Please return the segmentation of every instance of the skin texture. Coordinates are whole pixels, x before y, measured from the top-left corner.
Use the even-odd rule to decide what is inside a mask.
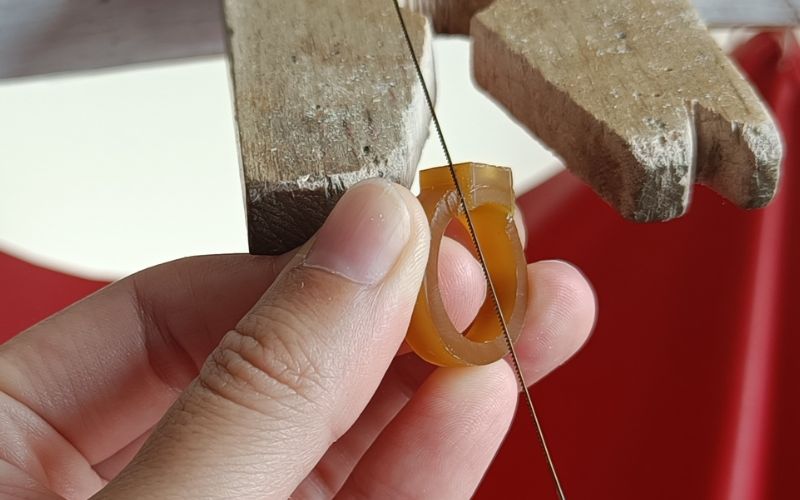
[[[425,216],[415,198],[404,188],[382,181],[367,181],[347,192],[315,239],[297,251],[276,258],[241,255],[195,257],[161,265],[122,279],[24,332],[0,349],[0,497],[22,499],[147,498],[260,499],[399,498],[461,499],[470,498],[510,425],[517,398],[513,373],[505,360],[484,367],[440,369],[427,364],[401,346],[429,253]],[[568,359],[587,340],[595,319],[595,299],[590,286],[577,270],[561,261],[529,264],[530,300],[524,331],[517,347],[526,377],[532,384]],[[444,303],[458,328],[467,326],[484,298],[481,271],[466,249],[454,240],[445,240],[440,257]]]

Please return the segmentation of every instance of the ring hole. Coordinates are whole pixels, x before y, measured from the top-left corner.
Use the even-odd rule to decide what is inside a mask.
[[[447,227],[439,249],[439,261],[438,271],[439,287],[445,311],[451,322],[460,333],[464,333],[473,322],[486,298],[486,286],[482,270],[478,262],[472,241],[468,231],[460,220],[454,218]]]

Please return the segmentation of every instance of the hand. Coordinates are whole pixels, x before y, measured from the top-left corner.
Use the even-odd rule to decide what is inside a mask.
[[[30,499],[128,498],[281,499],[360,498],[469,499],[508,430],[517,400],[515,379],[506,361],[475,368],[433,368],[412,354],[398,355],[424,272],[429,245],[426,219],[417,201],[407,190],[378,179],[362,183],[347,192],[314,240],[297,251],[280,257],[218,256],[190,258],[149,269],[115,283],[23,333],[0,348],[0,496]],[[595,305],[592,290],[578,271],[563,262],[542,262],[528,266],[531,291],[525,329],[517,347],[523,369],[531,384],[565,361],[584,343],[593,325]],[[445,305],[458,328],[469,324],[483,298],[482,274],[465,248],[447,239],[440,258]]]

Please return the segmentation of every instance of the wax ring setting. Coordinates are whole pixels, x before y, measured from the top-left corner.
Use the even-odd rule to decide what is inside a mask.
[[[439,286],[439,251],[446,228],[454,218],[467,226],[463,208],[449,166],[420,171],[420,200],[430,224],[431,240],[429,259],[406,339],[414,351],[425,360],[440,366],[468,366],[489,364],[508,354],[509,350],[494,303],[488,293],[473,323],[462,333],[457,330],[445,311]],[[481,243],[487,269],[491,277],[508,331],[510,341],[515,343],[521,332],[527,306],[527,266],[523,250],[513,217],[515,207],[511,169],[475,163],[461,163],[453,166],[470,213],[477,238]]]

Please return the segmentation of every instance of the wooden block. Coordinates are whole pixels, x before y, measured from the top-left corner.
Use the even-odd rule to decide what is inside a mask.
[[[707,33],[693,8],[685,0],[498,0],[472,20],[471,34],[474,38],[474,71],[477,82],[565,160],[567,167],[592,187],[628,219],[641,222],[665,220],[682,215],[689,205],[693,182],[704,182],[742,208],[758,208],[769,202],[776,190],[781,152],[779,133],[758,97]]]
[[[248,221],[250,252],[256,254],[279,254],[301,245],[315,233],[345,190],[362,179],[379,176],[410,186],[428,130],[430,117],[392,2],[368,0],[225,0],[224,9],[227,26]],[[432,32],[425,17],[406,11],[405,18],[429,86],[433,91]]]

